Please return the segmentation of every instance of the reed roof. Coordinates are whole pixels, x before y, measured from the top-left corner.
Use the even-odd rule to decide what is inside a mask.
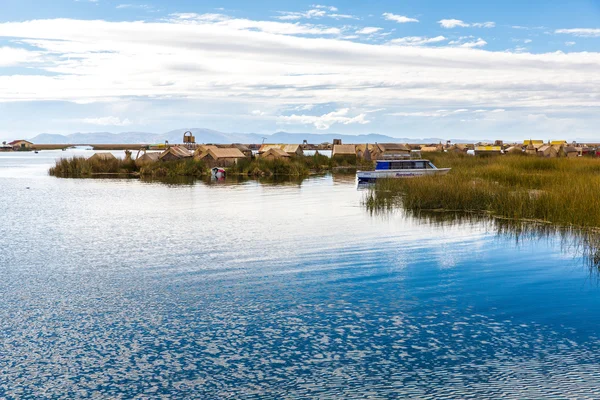
[[[262,153],[261,157],[265,157],[269,155],[273,155],[276,158],[286,157],[290,157],[290,155],[286,152],[278,148],[272,148],[266,151],[267,152]]]
[[[333,147],[332,156],[341,155],[356,155],[356,146],[354,145],[347,144],[345,145],[342,144],[338,145],[334,145]]]

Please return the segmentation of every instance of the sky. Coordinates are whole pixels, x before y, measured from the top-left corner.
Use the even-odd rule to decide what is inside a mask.
[[[420,138],[427,137],[478,139],[600,139],[600,0],[456,1],[439,0],[309,1],[233,1],[151,0],[136,2],[125,0],[0,0],[0,141],[32,137],[40,133],[109,132],[138,131],[160,133],[181,128],[205,128],[228,132],[269,134],[279,131],[310,133],[384,134],[396,137]]]

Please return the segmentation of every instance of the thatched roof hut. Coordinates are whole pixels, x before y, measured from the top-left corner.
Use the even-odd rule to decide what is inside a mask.
[[[179,160],[192,157],[193,153],[188,150],[187,148],[179,146],[174,146],[169,148],[159,155],[159,159],[162,161],[170,161]]]
[[[568,146],[564,147],[564,152],[566,156],[567,157],[572,158],[570,157],[575,157],[579,156],[579,152],[576,147],[572,146]]]
[[[529,155],[535,155],[537,152],[537,148],[540,147],[541,147],[541,145],[537,147],[533,140],[530,140],[525,149],[525,153]]]
[[[114,160],[116,160],[116,157],[111,153],[108,152],[104,153],[96,153],[87,159],[90,161],[103,162]]]
[[[386,158],[390,159],[397,158],[403,158],[410,157],[411,153],[411,149],[408,144],[392,143],[376,143],[372,151],[372,155],[378,158]]]
[[[421,152],[439,152],[442,150],[436,146],[422,146],[420,149]]]
[[[475,150],[474,148],[475,155],[499,155],[503,152],[501,146],[475,146]]]
[[[351,144],[336,144],[333,146],[332,157],[340,156],[347,157],[356,157],[356,146]]]
[[[234,164],[240,159],[247,158],[241,151],[236,148],[211,148],[201,155],[196,158],[207,163],[208,165],[213,166],[226,166]]]
[[[230,146],[236,148],[241,152],[247,157],[252,157],[252,150],[247,146],[243,144],[237,143],[235,143]]]
[[[298,156],[302,156],[304,153],[301,145],[297,144],[262,144],[258,152],[260,154],[265,152],[272,148],[277,148],[284,151],[291,156],[297,155]]]
[[[454,144],[447,148],[447,152],[462,153],[466,153],[468,149],[466,145],[462,144]]]
[[[263,158],[269,160],[280,159],[284,160],[288,160],[292,157],[289,154],[282,150],[278,148],[270,148],[270,149],[260,155],[260,158]]]
[[[523,149],[522,146],[518,145],[513,146],[509,147],[505,150],[505,153],[512,154],[521,154],[523,153]]]
[[[557,148],[554,146],[549,145],[545,145],[540,147],[537,151],[537,155],[543,157],[552,158],[557,157],[559,153]]]
[[[143,166],[159,161],[160,153],[158,152],[147,152],[142,155],[142,156],[138,157],[135,161],[136,166],[140,167]]]

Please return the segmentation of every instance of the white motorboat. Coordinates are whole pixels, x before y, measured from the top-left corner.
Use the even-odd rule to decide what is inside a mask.
[[[447,174],[450,170],[450,168],[438,168],[428,160],[420,159],[415,160],[411,159],[405,160],[376,160],[376,169],[373,171],[357,171],[357,175],[359,182],[365,182],[374,181],[379,178],[405,178],[432,175],[440,175]]]

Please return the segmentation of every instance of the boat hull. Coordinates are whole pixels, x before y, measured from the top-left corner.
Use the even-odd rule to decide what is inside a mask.
[[[386,170],[364,171],[358,171],[357,174],[359,181],[363,182],[374,181],[383,178],[407,178],[423,176],[438,175],[442,175],[447,174],[450,170],[450,168],[441,168],[437,169],[416,169],[394,170]]]

